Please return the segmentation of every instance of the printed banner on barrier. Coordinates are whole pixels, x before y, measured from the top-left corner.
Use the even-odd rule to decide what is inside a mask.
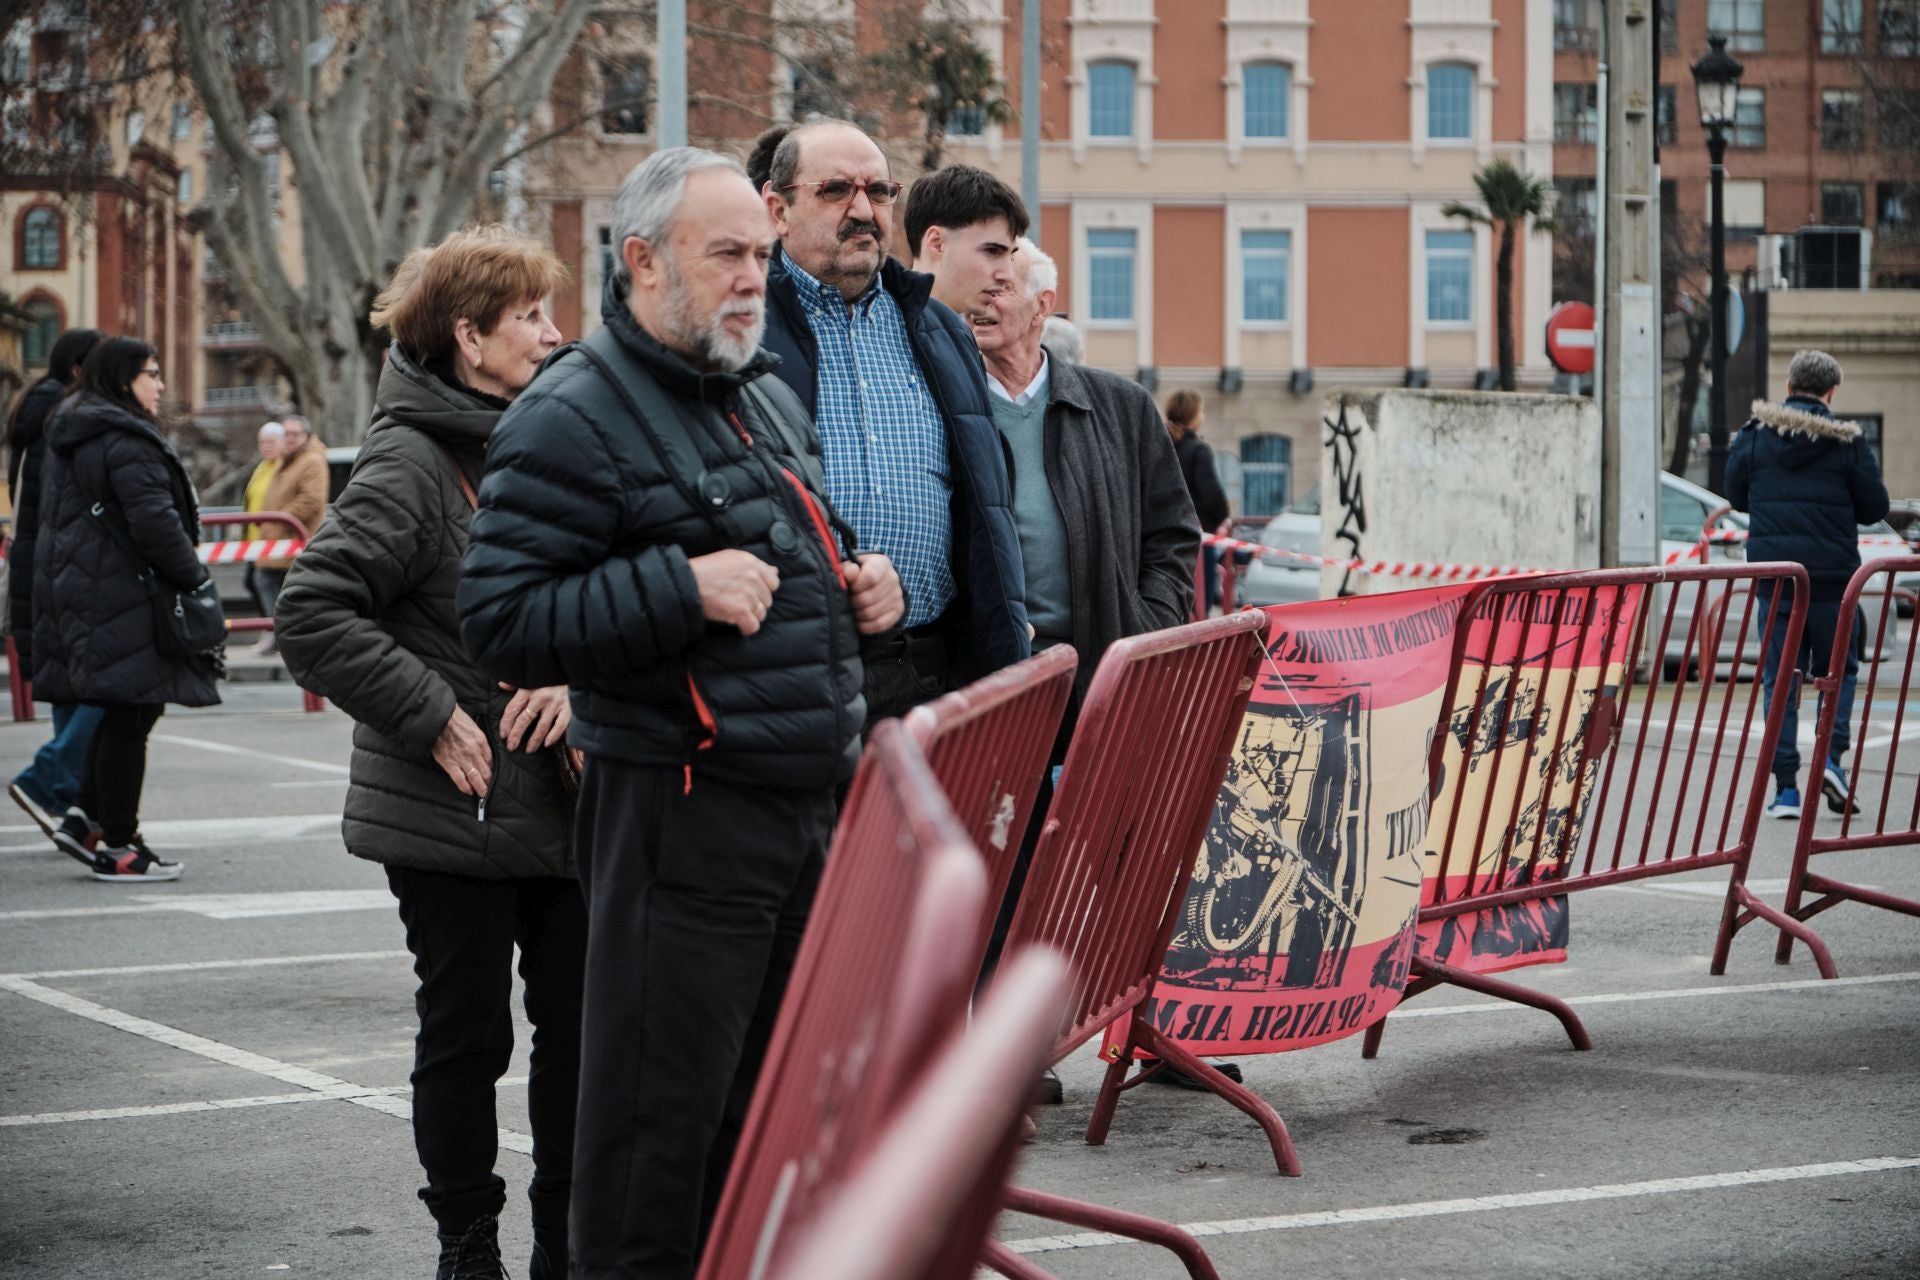
[[[1397,1005],[1405,984],[1422,884],[1422,853],[1429,812],[1428,758],[1447,678],[1459,609],[1472,587],[1466,584],[1270,608],[1266,654],[1148,1013],[1162,1030],[1199,1054],[1229,1055],[1304,1047],[1355,1032]]]
[[[1642,592],[1638,585],[1578,591],[1488,595],[1471,620],[1425,850],[1423,905],[1559,878],[1579,848],[1604,751],[1614,720]],[[1569,926],[1568,898],[1558,895],[1427,921],[1419,926],[1415,953],[1422,959],[1481,974],[1565,960]]]

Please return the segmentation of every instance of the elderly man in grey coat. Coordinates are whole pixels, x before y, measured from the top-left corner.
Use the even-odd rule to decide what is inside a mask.
[[[1080,661],[1070,723],[1105,649],[1117,639],[1180,624],[1189,618],[1201,531],[1172,442],[1149,392],[1121,376],[1052,357],[1041,343],[1059,288],[1057,266],[1030,238],[1017,240],[1012,283],[967,316],[985,363],[992,411],[1012,457],[1015,520],[1026,576],[1026,602],[1036,650],[1063,643],[1074,646]],[[996,957],[1026,876],[1049,786],[1039,803],[994,929],[992,952]],[[1058,1080],[1050,1074],[1036,1098],[1059,1102]],[[1180,1084],[1169,1067],[1152,1078]]]
[[[1046,321],[1055,307],[1058,267],[1031,239],[1021,236],[1014,256],[1013,284],[968,317],[986,365],[993,414],[1014,458],[1015,519],[1027,578],[1028,612],[1038,648],[1070,642],[1081,657],[1076,695],[1083,695],[1102,653],[1115,639],[1180,624],[1189,617],[1201,533],[1170,438],[1150,394],[1135,382],[1099,369],[1053,360],[1041,344]]]

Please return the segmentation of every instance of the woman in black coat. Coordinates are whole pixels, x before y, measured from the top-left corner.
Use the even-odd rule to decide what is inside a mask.
[[[103,339],[82,366],[81,386],[57,408],[48,429],[35,564],[34,679],[37,690],[52,702],[84,702],[104,710],[88,750],[78,801],[53,834],[56,845],[86,865],[95,879],[123,884],[176,879],[183,867],[156,855],[140,838],[137,824],[149,736],[166,703],[201,707],[218,703],[216,652],[178,659],[159,652],[148,573],[170,592],[191,592],[209,577],[195,554],[199,518],[193,488],[175,451],[158,429],[155,414],[163,388],[155,349],[136,338]],[[141,551],[138,558],[121,548],[126,540]]]
[[[29,677],[32,670],[32,593],[39,520],[39,501],[46,426],[56,406],[78,382],[81,364],[102,337],[95,329],[72,329],[58,336],[49,354],[47,374],[21,397],[8,427],[9,482],[13,505],[13,537],[8,552],[9,623],[21,672]],[[53,736],[7,787],[11,797],[50,838],[61,816],[76,802],[87,748],[100,717],[99,708],[64,702],[52,705]]]
[[[460,641],[455,600],[472,517],[472,498],[496,422],[561,338],[540,303],[562,277],[561,264],[545,246],[497,227],[459,233],[409,258],[375,304],[372,320],[394,338],[376,389],[376,420],[330,516],[293,564],[274,609],[281,654],[301,686],[330,699],[356,721],[343,831],[348,852],[384,865],[416,966],[418,1029],[411,1104],[416,1147],[428,1184],[419,1192],[439,1230],[441,1276],[500,1277],[497,1226],[506,1186],[496,1170],[495,1086],[511,1064],[514,951],[517,945],[532,1039],[527,1097],[533,1140],[531,1280],[562,1280],[568,1268],[567,1230],[580,1048],[586,914],[572,855],[572,815],[559,753],[571,715],[566,689],[508,690],[483,674]]]

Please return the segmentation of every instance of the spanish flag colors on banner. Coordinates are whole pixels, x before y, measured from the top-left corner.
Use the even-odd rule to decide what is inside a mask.
[[[1594,707],[1611,707],[1639,599],[1634,587],[1555,607],[1530,595],[1490,597],[1468,625],[1438,778],[1430,776],[1432,747],[1471,584],[1270,608],[1264,661],[1202,849],[1198,851],[1150,1011],[1155,1024],[1198,1054],[1233,1055],[1303,1048],[1355,1033],[1385,1016],[1400,1001],[1413,954],[1482,972],[1565,959],[1568,914],[1563,896],[1416,925],[1418,909],[1441,894],[1441,852],[1451,838],[1444,897],[1514,885],[1552,876],[1574,848],[1594,783],[1588,759]],[[1563,706],[1567,681],[1573,681],[1579,724],[1555,725],[1542,708]],[[1594,616],[1558,619],[1502,617],[1501,612],[1576,607]]]

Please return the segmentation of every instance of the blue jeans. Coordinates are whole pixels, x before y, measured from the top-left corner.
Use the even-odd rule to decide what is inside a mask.
[[[1824,667],[1831,654],[1841,605],[1836,601],[1810,601],[1800,653],[1794,655],[1794,670],[1800,674],[1809,670],[1809,657],[1821,667],[1817,674],[1825,676]],[[1863,622],[1857,609],[1838,694],[1835,722],[1830,750],[1834,760],[1844,755],[1850,746],[1850,725],[1860,653],[1864,638]],[[1800,759],[1796,741],[1800,696],[1796,687],[1785,706],[1773,760],[1773,770],[1778,786],[1797,788]],[[1791,600],[1783,600],[1773,615],[1762,614],[1757,620],[1759,630],[1766,636],[1766,651],[1762,668],[1762,682],[1770,706],[1791,609]]]
[[[41,747],[27,767],[13,781],[57,817],[76,801],[89,743],[103,714],[99,707],[65,703],[53,705],[52,717],[54,736]]]

